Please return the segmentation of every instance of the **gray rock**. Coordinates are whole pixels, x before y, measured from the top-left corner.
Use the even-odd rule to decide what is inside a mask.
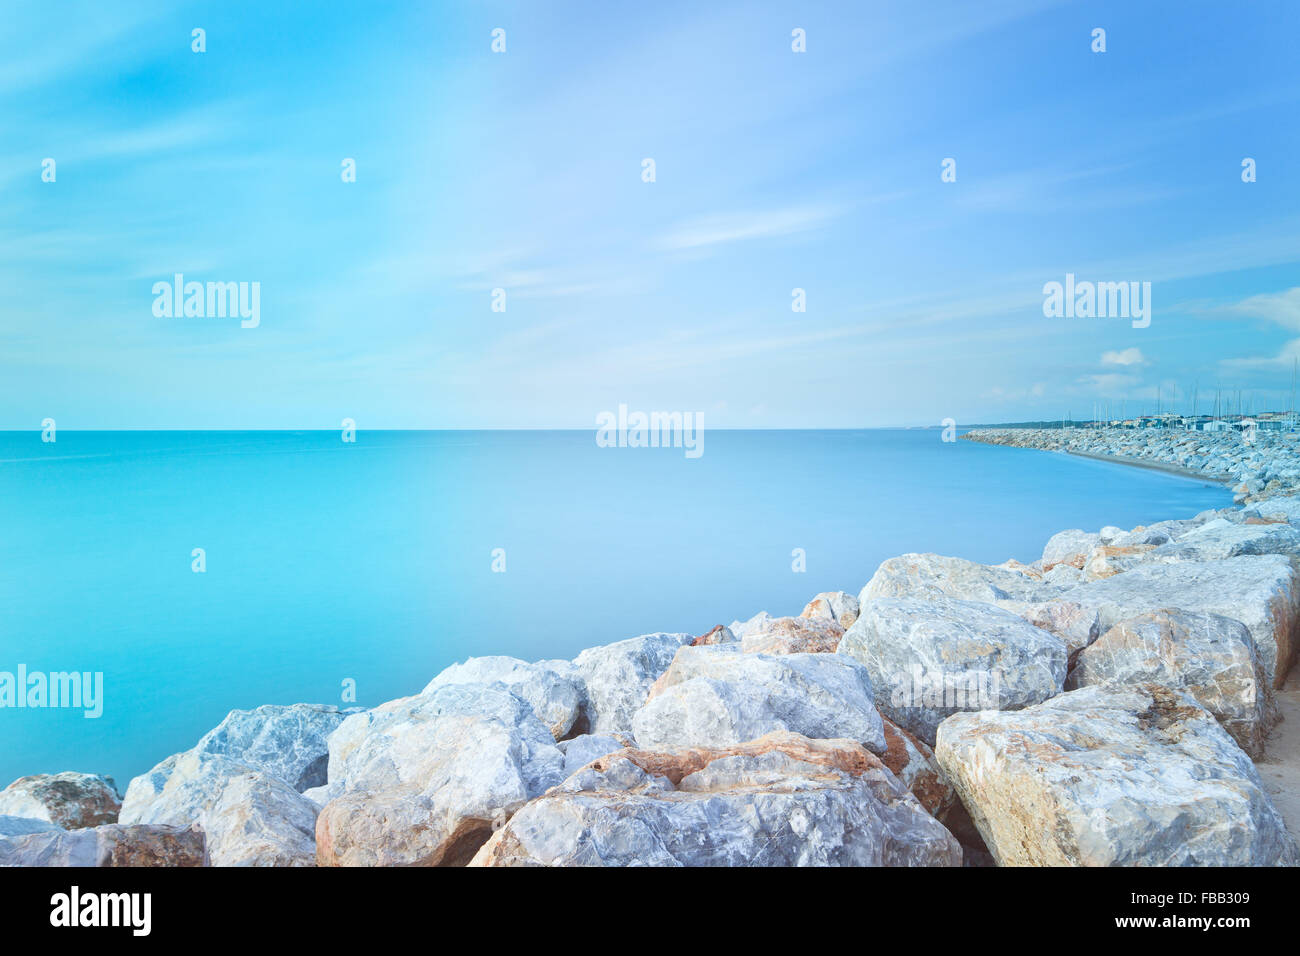
[[[1032,625],[1020,617],[992,605],[937,596],[928,599],[884,598],[863,602],[859,618],[842,639],[838,652],[866,665],[879,709],[891,720],[932,746],[939,723],[950,714],[970,709],[1015,709],[1042,701],[1061,691],[1067,668],[1067,647],[1060,638]]]
[[[1210,561],[1246,555],[1280,554],[1295,557],[1300,556],[1300,530],[1288,524],[1246,524],[1236,523],[1220,518],[1203,524],[1153,551],[1147,558],[1151,561]]]
[[[1203,563],[1185,562],[1141,566],[1106,579],[1076,586],[1063,592],[1061,598],[1098,610],[1100,628],[1103,632],[1118,623],[1148,611],[1176,608],[1189,612],[1218,614],[1240,620],[1249,628],[1266,678],[1277,688],[1294,660],[1297,628],[1300,624],[1300,592],[1291,560],[1281,555],[1241,556]]]
[[[783,732],[732,749],[665,754],[626,749],[603,758],[520,810],[477,854],[473,866],[618,866],[959,866],[962,858],[960,845],[875,757],[851,740],[809,740]]]
[[[847,629],[857,618],[859,611],[859,602],[856,596],[843,591],[820,592],[807,604],[799,617],[815,620],[829,620],[839,624],[842,629]]]
[[[802,654],[768,655],[743,653],[731,646],[712,647],[681,647],[669,668],[652,689],[645,705],[633,716],[632,729],[638,746],[644,749],[671,750],[694,746],[723,747],[750,741],[774,731],[790,731],[811,738],[848,738],[882,754],[886,746],[881,718],[875,706],[866,667],[837,654]]]
[[[586,718],[586,732],[594,734],[625,732],[630,728],[632,715],[644,702],[649,688],[670,664],[678,648],[691,643],[693,639],[689,634],[654,633],[585,650],[573,661],[587,689]]]
[[[1156,683],[1187,694],[1216,717],[1237,743],[1252,757],[1261,757],[1263,736],[1269,728],[1268,686],[1258,665],[1250,632],[1240,621],[1219,615],[1172,610],[1149,613],[1118,623],[1080,655],[1065,684],[1070,690],[1104,683],[1137,684]]]
[[[582,735],[569,740],[558,742],[557,746],[564,755],[564,764],[563,773],[566,778],[590,762],[618,750],[633,746],[634,742],[629,735]]]
[[[8,815],[0,815],[0,838],[23,836],[34,833],[60,831],[65,829],[46,820]]]
[[[575,666],[567,661],[546,661],[531,663],[505,655],[472,658],[446,668],[425,687],[424,694],[449,684],[489,684],[500,681],[512,693],[528,702],[536,715],[549,729],[557,741],[568,735],[581,714],[586,697],[585,686]]]
[[[121,804],[114,781],[106,776],[74,772],[62,772],[55,774],[40,774],[20,778],[0,792],[0,814],[44,820],[64,829],[81,828],[116,822]]]
[[[1099,534],[1087,532],[1077,529],[1071,529],[1054,534],[1046,544],[1041,557],[1041,561],[1044,571],[1049,571],[1059,565],[1071,566],[1077,569],[1082,567],[1086,555],[1101,542]]]
[[[1250,760],[1210,714],[1188,696],[1154,685],[1101,685],[1067,693],[1022,711],[958,714],[943,721],[935,753],[943,771],[956,788],[992,854],[1001,865],[1072,866],[1228,866],[1296,864],[1300,855]]]
[[[334,706],[301,703],[290,705],[264,705],[251,710],[233,710],[219,724],[200,739],[193,751],[227,757],[285,782],[299,792],[324,784],[328,752],[326,738],[351,713],[360,712],[360,707],[344,711]]]
[[[751,630],[762,626],[772,619],[770,614],[762,610],[746,621],[733,621],[729,627],[729,629],[734,635],[738,639],[742,638]]]
[[[72,830],[54,828],[0,840],[0,866],[73,867],[199,867],[206,863],[204,834],[197,828],[144,825],[110,824]]]
[[[861,613],[868,601],[877,598],[915,598],[948,597],[971,601],[990,602],[1001,600],[1041,601],[1054,597],[1058,589],[1037,581],[1022,573],[1004,568],[986,566],[962,559],[931,554],[907,554],[883,561],[878,570],[859,595]]]
[[[837,621],[827,618],[782,617],[769,619],[747,630],[740,643],[745,653],[781,654],[808,653],[834,653],[845,630]]]
[[[342,792],[323,807],[316,825],[318,865],[460,865],[467,861],[492,832],[527,801],[563,780],[564,758],[548,728],[536,717],[530,704],[498,684],[450,684],[421,695],[389,702],[345,721],[330,738],[329,784]]]
[[[1068,655],[1072,657],[1096,640],[1100,633],[1096,607],[1087,608],[1076,602],[1058,599],[1052,601],[1037,603],[1006,601],[997,602],[998,606],[1024,619],[1033,625],[1058,637],[1065,643]]]
[[[119,816],[122,824],[158,824],[181,827],[197,824],[206,836],[209,855],[213,866],[310,866],[315,862],[314,831],[317,807],[282,780],[251,768],[244,763],[197,748],[168,758],[130,783]]]

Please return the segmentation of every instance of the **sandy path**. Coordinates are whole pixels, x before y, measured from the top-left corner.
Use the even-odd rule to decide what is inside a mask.
[[[1300,668],[1293,667],[1283,687],[1276,692],[1278,706],[1284,720],[1270,733],[1265,744],[1266,759],[1257,762],[1257,768],[1274,803],[1282,814],[1292,835],[1300,840]]]

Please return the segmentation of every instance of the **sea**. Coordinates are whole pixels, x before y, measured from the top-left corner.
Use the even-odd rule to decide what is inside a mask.
[[[70,770],[109,774],[120,787],[169,755],[189,748],[231,710],[298,701],[365,707],[419,692],[442,668],[473,655],[509,655],[530,660],[573,657],[585,647],[658,631],[699,633],[759,611],[792,616],[821,590],[861,590],[883,559],[907,552],[935,552],[990,563],[1035,560],[1050,535],[1065,528],[1131,527],[1232,504],[1224,487],[1160,472],[1047,452],[944,440],[939,429],[893,430],[710,430],[697,458],[678,448],[603,448],[585,431],[358,431],[350,442],[339,431],[59,431],[53,443],[34,431],[0,432],[0,675],[101,674],[102,690],[92,708],[0,706],[0,788],[22,775]]]

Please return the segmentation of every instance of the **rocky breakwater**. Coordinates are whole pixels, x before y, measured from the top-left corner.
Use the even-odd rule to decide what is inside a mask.
[[[1039,558],[990,566],[928,553],[887,559],[857,595],[825,591],[796,616],[757,615],[698,633],[655,633],[590,648],[571,660],[469,659],[438,674],[418,693],[365,710],[299,705],[233,712],[193,747],[132,780],[119,809],[112,781],[77,773],[19,780],[0,794],[0,864],[340,866],[409,865],[1288,865],[1300,863],[1300,852],[1255,768],[1278,718],[1273,692],[1292,665],[1300,637],[1300,497],[1282,497],[1132,529],[1067,530],[1048,539]]]
[[[1005,428],[974,429],[961,436],[964,440],[1022,448],[1046,450],[1117,459],[1124,462],[1166,468],[1230,485],[1239,503],[1250,503],[1277,496],[1300,494],[1300,435],[1260,430],[1245,434],[1233,429],[1218,432],[1190,431],[1173,428],[1079,428],[1059,429]]]

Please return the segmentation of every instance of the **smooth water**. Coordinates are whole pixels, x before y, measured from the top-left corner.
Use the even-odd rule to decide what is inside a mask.
[[[681,449],[599,448],[591,432],[360,432],[352,445],[335,432],[59,432],[56,443],[42,443],[39,432],[0,433],[0,670],[104,672],[103,715],[90,720],[79,710],[0,708],[0,786],[26,773],[77,770],[112,774],[123,790],[130,777],[192,744],[231,709],[303,701],[339,703],[344,680],[355,680],[358,704],[369,705],[417,692],[444,666],[472,655],[507,654],[529,659],[571,657],[585,647],[659,630],[697,632],[757,613],[796,614],[817,591],[859,590],[884,558],[910,551],[932,551],[987,562],[1036,559],[1047,537],[1064,528],[1130,527],[1232,503],[1224,488],[1150,471],[1049,453],[941,440],[935,431],[708,431],[702,458],[688,460]],[[191,571],[195,547],[206,550],[206,572]],[[806,553],[806,573],[791,570],[796,547]],[[505,549],[505,573],[493,572],[493,550]]]

